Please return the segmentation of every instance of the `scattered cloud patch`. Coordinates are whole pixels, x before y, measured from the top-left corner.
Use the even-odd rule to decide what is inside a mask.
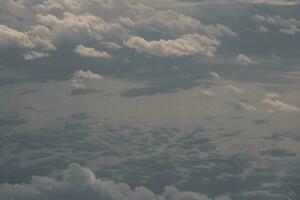
[[[116,43],[112,42],[106,42],[104,43],[106,47],[110,49],[117,50],[123,47],[121,47],[121,46]]]
[[[49,57],[50,55],[47,53],[39,52],[35,51],[31,51],[29,52],[24,54],[24,59],[27,60],[33,60],[41,58]]]
[[[28,36],[24,33],[16,30],[5,25],[0,25],[0,48],[2,49],[8,47],[14,47],[29,48],[33,48],[34,46],[34,45]]]
[[[75,72],[71,80],[71,86],[76,90],[84,90],[88,89],[86,85],[85,86],[85,81],[92,80],[101,80],[102,78],[102,76],[94,73],[89,70],[85,71],[83,70],[79,70]]]
[[[239,54],[236,59],[236,62],[243,65],[255,64],[255,61],[254,61],[250,58],[244,54]]]
[[[75,53],[83,57],[100,58],[110,58],[110,56],[107,52],[103,51],[99,51],[94,49],[95,48],[90,48],[85,46],[81,44],[82,45],[78,45],[74,50],[74,54]]]
[[[239,101],[236,106],[237,106],[237,108],[244,111],[257,112],[257,108],[255,106],[248,103],[247,102]]]
[[[215,72],[211,72],[209,73],[211,77],[215,79],[220,80],[221,78],[219,74]]]
[[[287,103],[285,103],[279,100],[270,98],[269,99],[268,97],[263,100],[263,103],[269,106],[272,110],[286,112],[298,112],[299,110],[299,108],[293,105],[291,105]]]
[[[178,57],[198,55],[204,55],[209,57],[213,57],[217,51],[217,46],[221,45],[218,40],[209,38],[195,33],[193,34],[188,34],[176,39],[172,40],[163,40],[163,39],[156,41],[148,41],[143,38],[139,37],[132,37],[123,43],[128,47],[132,48],[141,53],[145,53],[157,56],[164,57]]]
[[[286,19],[278,15],[273,16],[269,15],[264,15],[254,14],[256,15],[252,16],[252,20],[258,22],[256,23],[264,24],[268,24],[279,27],[279,28],[281,32],[286,34],[295,35],[300,32],[300,21],[294,18]]]

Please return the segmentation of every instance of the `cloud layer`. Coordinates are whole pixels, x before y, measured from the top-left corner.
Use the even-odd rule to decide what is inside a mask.
[[[61,181],[51,178],[45,177],[33,176],[30,184],[18,184],[14,185],[8,184],[4,184],[0,185],[0,195],[2,200],[39,200],[43,199],[52,200],[63,200],[67,199],[78,200],[99,200],[103,199],[108,200],[211,200],[211,199],[199,193],[184,191],[179,191],[175,186],[169,186],[165,187],[164,193],[160,195],[157,195],[145,187],[137,187],[133,189],[129,187],[126,183],[116,183],[112,181],[98,179],[93,172],[87,168],[82,167],[77,164],[71,164],[65,171]],[[215,200],[229,200],[231,199],[227,196],[216,197]]]

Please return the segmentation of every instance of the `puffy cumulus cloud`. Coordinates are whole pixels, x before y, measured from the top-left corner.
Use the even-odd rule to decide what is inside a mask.
[[[78,200],[98,200],[102,199],[109,200],[188,200],[211,200],[211,199],[199,193],[180,191],[175,186],[167,186],[162,194],[158,195],[144,187],[140,187],[132,188],[125,183],[118,183],[111,181],[97,178],[93,172],[87,168],[82,167],[77,164],[71,164],[64,172],[62,180],[57,180],[52,178],[35,176],[32,179],[31,183],[27,184],[4,184],[0,185],[0,196],[2,200],[38,200],[42,199],[53,200],[63,200],[67,199]],[[215,197],[215,200],[231,200],[228,196]]]
[[[187,34],[196,32],[198,33],[207,35],[209,37],[220,37],[225,35],[233,37],[238,35],[228,27],[220,24],[212,25],[206,25],[202,23],[202,22],[191,17],[186,15],[180,14],[172,10],[167,10],[165,11],[155,11],[154,15],[147,18],[138,18],[133,21],[134,26],[133,27],[137,29],[152,31],[159,32],[165,32],[169,34],[173,34],[177,35],[182,34]]]
[[[88,89],[86,85],[85,84],[86,81],[97,80],[101,80],[102,78],[103,77],[99,74],[96,74],[92,72],[89,70],[83,71],[85,70],[80,70],[76,71],[71,79],[71,85],[74,90],[86,90]]]
[[[76,15],[68,12],[64,12],[62,18],[58,18],[57,16],[49,14],[45,15],[37,14],[36,16],[37,22],[50,28],[51,30],[51,35],[52,39],[55,43],[59,43],[62,41],[67,41],[74,42],[83,41],[90,38],[98,40],[102,40],[105,38],[116,38],[121,39],[127,35],[127,31],[120,24],[116,23],[110,23],[99,17],[88,13],[80,15]]]
[[[256,62],[254,61],[250,58],[244,54],[239,54],[236,59],[236,62],[243,65],[255,64]]]
[[[98,74],[96,74],[92,72],[89,70],[86,71],[82,70],[77,70],[79,71],[75,72],[73,78],[77,79],[90,80],[101,80],[102,78],[102,76]]]
[[[102,78],[102,76],[94,73],[89,70],[85,71],[83,70],[80,70],[76,71],[71,79],[71,86],[76,90],[83,90],[87,89],[87,86],[85,85],[85,81],[92,80],[101,80]]]
[[[216,52],[216,48],[219,44],[218,38],[222,36],[237,36],[237,34],[227,26],[220,24],[205,24],[199,20],[183,14],[179,10],[172,6],[162,7],[153,5],[147,1],[115,0],[88,0],[84,1],[76,0],[45,0],[41,1],[31,0],[26,1],[22,0],[16,1],[10,0],[8,1],[0,0],[1,6],[0,11],[5,11],[0,14],[0,21],[6,24],[1,26],[0,41],[0,45],[5,47],[9,44],[24,48],[32,48],[36,51],[42,52],[55,50],[64,44],[81,44],[87,40],[96,42],[100,41],[111,49],[121,49],[120,42],[124,40],[132,42],[137,37],[131,37],[134,32],[136,36],[141,32],[162,36],[167,39],[158,41],[158,43],[165,43],[157,46],[169,46],[173,42],[177,43],[183,40],[197,40],[195,44],[188,48],[184,45],[174,44],[176,46],[184,46],[186,53],[176,47],[168,48],[161,47],[165,53],[163,56],[177,56],[201,54],[211,56]],[[175,1],[167,1],[175,5]],[[146,50],[152,52],[151,48]],[[177,52],[172,53],[175,48]],[[151,44],[156,43],[153,40]]]
[[[35,51],[31,51],[24,54],[24,59],[27,60],[33,60],[41,58],[47,57],[51,56],[47,53],[39,52]]]
[[[179,35],[197,32],[204,33],[210,36],[216,37],[225,35],[230,36],[236,36],[237,34],[228,27],[220,24],[212,25],[205,25],[200,21],[188,16],[182,14],[175,10],[154,8],[153,5],[163,5],[157,2],[152,4],[147,1],[135,1],[113,0],[97,0],[99,1],[91,0],[84,1],[72,0],[49,0],[36,6],[36,10],[40,13],[45,13],[62,14],[63,12],[67,12],[79,14],[88,13],[101,17],[105,19],[117,22],[127,28],[138,30],[171,34]],[[173,4],[177,2],[170,2],[168,3]]]
[[[194,33],[195,34],[188,34],[176,39],[172,40],[163,40],[163,39],[156,41],[148,41],[143,38],[139,37],[132,37],[123,43],[128,47],[136,50],[140,53],[146,53],[157,56],[166,57],[179,57],[196,55],[196,54],[200,55],[204,55],[209,57],[213,57],[217,51],[217,46],[221,45],[218,40],[209,38],[205,36],[202,36],[198,34]]]
[[[0,25],[0,48],[4,48],[13,46],[14,47],[29,48],[33,48],[34,46],[34,45],[28,36],[24,33],[16,30],[5,25]]]
[[[291,112],[298,112],[300,109],[297,107],[281,101],[280,100],[268,97],[266,97],[263,101],[263,103],[270,107],[271,108],[267,110],[271,111],[270,109],[272,109],[274,111]]]
[[[74,49],[74,53],[75,53],[83,57],[100,58],[110,58],[110,56],[107,52],[103,51],[99,51],[94,49],[94,48],[85,47],[85,46],[81,44],[82,45],[76,45],[78,46]]]
[[[273,16],[269,15],[264,15],[254,14],[256,15],[252,16],[252,20],[257,22],[260,23],[264,23],[269,24],[280,27],[280,31],[287,34],[294,35],[300,32],[300,21],[294,18],[286,19],[282,18],[282,17],[277,15]]]
[[[32,26],[30,30],[26,32],[26,34],[34,44],[35,44],[36,48],[46,51],[52,51],[56,50],[56,47],[53,42],[52,37],[52,32],[47,26],[41,25],[34,25],[36,26]]]
[[[5,25],[0,25],[0,48],[13,47],[17,47],[33,49],[39,49],[47,51],[57,50],[53,43],[49,40],[48,36],[50,36],[50,31],[47,27],[39,25],[32,27],[31,31],[23,32],[19,31],[9,27]]]

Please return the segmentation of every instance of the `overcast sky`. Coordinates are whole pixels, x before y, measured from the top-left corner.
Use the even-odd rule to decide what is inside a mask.
[[[300,15],[300,0],[43,0],[0,0],[0,199],[7,200],[242,200],[300,200]]]

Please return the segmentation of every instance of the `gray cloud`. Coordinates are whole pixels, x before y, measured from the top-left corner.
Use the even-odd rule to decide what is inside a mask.
[[[38,200],[42,199],[55,200],[63,200],[67,199],[80,200],[84,199],[87,200],[97,200],[101,199],[112,200],[157,200],[209,200],[211,199],[202,194],[198,193],[183,191],[179,191],[175,186],[169,186],[165,187],[164,193],[160,195],[157,195],[145,187],[137,187],[133,189],[129,187],[126,183],[117,183],[107,180],[101,180],[100,178],[96,178],[95,174],[87,168],[83,168],[77,164],[72,164],[64,171],[63,178],[61,181],[52,178],[46,177],[33,176],[30,184],[18,184],[14,185],[8,184],[4,184],[0,185],[0,195],[3,200],[9,200],[13,199],[18,200]],[[215,200],[231,200],[228,196],[215,197]]]
[[[99,51],[94,49],[95,48],[87,47],[85,46],[81,44],[82,45],[77,45],[75,49],[74,48],[74,53],[75,53],[83,57],[100,58],[110,58],[110,56],[107,52],[103,51]]]

